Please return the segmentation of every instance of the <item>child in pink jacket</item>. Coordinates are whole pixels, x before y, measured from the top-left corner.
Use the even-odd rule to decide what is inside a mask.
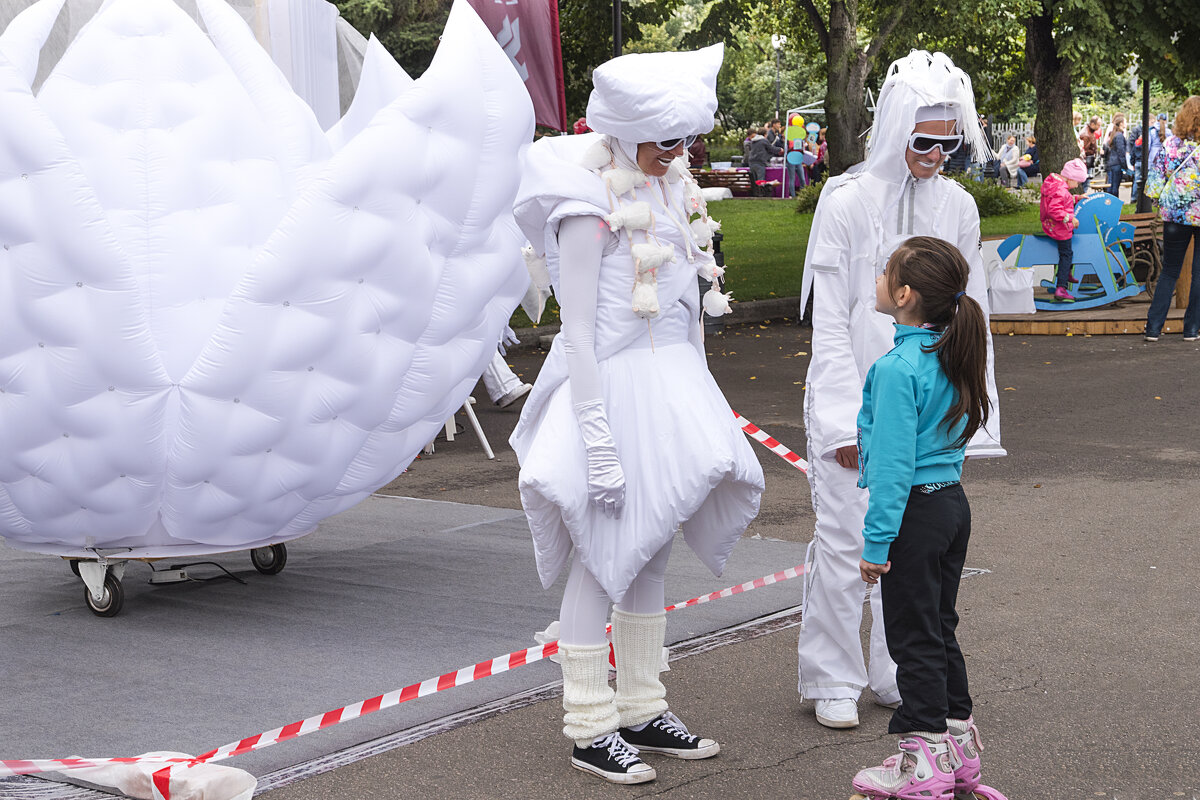
[[[1075,199],[1070,190],[1076,189],[1087,177],[1087,170],[1083,160],[1078,158],[1065,163],[1060,174],[1052,173],[1046,176],[1041,186],[1040,218],[1044,232],[1058,244],[1059,262],[1056,273],[1056,287],[1053,297],[1062,302],[1073,302],[1076,298],[1067,290],[1073,258],[1072,241],[1073,233],[1080,223],[1074,213]]]

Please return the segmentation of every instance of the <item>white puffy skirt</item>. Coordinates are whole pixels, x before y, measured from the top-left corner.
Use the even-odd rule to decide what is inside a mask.
[[[621,519],[612,519],[588,502],[586,457],[570,394],[569,380],[559,385],[544,406],[527,447],[521,447],[520,494],[533,536],[537,566],[543,585],[549,588],[569,559],[572,545],[579,550],[583,563],[616,603],[645,564],[682,526],[685,540],[714,574],[720,575],[733,546],[757,513],[764,483],[762,468],[701,357],[689,342],[656,347],[632,346],[599,363],[607,413],[626,480],[626,504]]]

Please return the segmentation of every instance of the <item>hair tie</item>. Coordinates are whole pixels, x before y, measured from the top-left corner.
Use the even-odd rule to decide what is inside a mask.
[[[954,298],[956,302],[960,299],[959,298],[963,297],[965,293],[965,291],[959,291],[959,292],[955,294]]]

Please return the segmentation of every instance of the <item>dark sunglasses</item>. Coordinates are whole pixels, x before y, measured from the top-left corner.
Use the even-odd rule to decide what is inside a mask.
[[[918,154],[926,154],[939,146],[943,155],[949,155],[957,151],[961,146],[964,138],[962,134],[943,136],[913,133],[909,141],[909,148]]]
[[[674,138],[655,142],[656,147],[664,151],[669,151],[674,149],[681,143],[688,149],[695,141],[698,135],[690,135],[680,138]]]

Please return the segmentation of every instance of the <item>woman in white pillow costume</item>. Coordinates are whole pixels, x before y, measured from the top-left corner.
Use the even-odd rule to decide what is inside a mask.
[[[510,440],[521,462],[520,491],[532,532],[539,575],[547,589],[570,561],[561,611],[560,652],[564,678],[564,734],[574,742],[571,765],[615,783],[642,783],[656,777],[638,751],[689,759],[707,758],[720,752],[717,742],[691,734],[667,704],[658,669],[665,636],[664,575],[675,532],[682,526],[684,540],[717,575],[736,541],[756,515],[763,486],[763,472],[705,364],[699,308],[724,314],[729,297],[712,288],[701,302],[696,276],[715,282],[722,271],[706,251],[717,224],[708,220],[703,199],[682,158],[694,136],[711,131],[716,107],[715,82],[724,51],[721,44],[695,52],[635,54],[615,58],[595,70],[587,117],[594,134],[543,138],[528,150],[515,209],[517,221],[538,254],[544,253],[564,322]],[[605,630],[610,604],[617,675],[615,693],[608,683],[609,651]]]

